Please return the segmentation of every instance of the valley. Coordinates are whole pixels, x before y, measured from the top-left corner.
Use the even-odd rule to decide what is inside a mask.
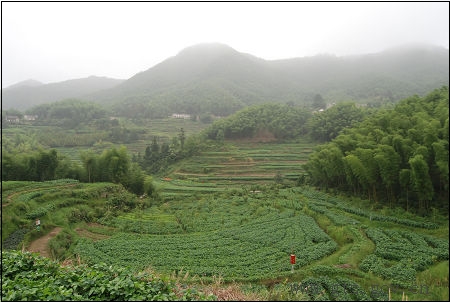
[[[227,300],[300,300],[351,301],[370,300],[449,301],[448,138],[448,50],[429,48],[350,58],[316,57],[275,61],[262,60],[220,44],[191,47],[128,80],[92,79],[50,86],[32,81],[5,89],[2,98],[9,107],[2,109],[2,300]],[[67,93],[53,94],[67,85],[72,88]],[[403,69],[410,65],[408,76]],[[16,101],[19,108],[10,108]]]

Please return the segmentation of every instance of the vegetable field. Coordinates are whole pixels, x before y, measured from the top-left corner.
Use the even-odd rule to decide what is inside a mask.
[[[238,283],[242,286],[252,286],[257,293],[282,289],[287,299],[334,300],[388,300],[391,291],[391,300],[402,300],[404,294],[410,300],[448,300],[448,266],[449,256],[448,223],[443,217],[431,219],[396,210],[383,208],[364,200],[353,200],[319,191],[307,186],[300,186],[297,180],[303,173],[301,166],[311,149],[308,144],[292,144],[236,145],[218,152],[207,152],[182,162],[164,177],[154,180],[159,198],[132,195],[119,185],[108,183],[87,184],[68,179],[44,182],[2,182],[2,246],[8,250],[25,250],[32,240],[43,236],[55,227],[60,227],[64,230],[48,244],[56,260],[76,259],[90,267],[111,268],[120,267],[135,275],[144,272],[151,272],[163,276],[189,275],[194,286],[219,279],[228,284]],[[33,228],[36,217],[42,221],[41,232]],[[2,294],[2,298],[24,298],[10,292]],[[77,281],[85,285],[89,277],[87,267],[86,274]],[[291,252],[297,256],[293,268],[289,262]],[[175,298],[176,291],[168,291],[162,297]],[[87,292],[96,292],[99,288],[86,288]],[[19,268],[24,271],[35,269],[30,266]],[[41,264],[54,271],[53,264]],[[86,292],[76,292],[83,297]],[[64,278],[58,282],[68,283]]]

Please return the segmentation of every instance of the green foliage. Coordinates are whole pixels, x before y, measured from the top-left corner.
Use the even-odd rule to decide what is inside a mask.
[[[286,282],[277,284],[270,290],[272,299],[295,299],[309,297],[309,299],[356,300],[383,299],[386,292],[374,292],[373,286],[389,282],[397,288],[408,288],[419,274],[448,259],[448,240],[444,235],[446,229],[427,229],[427,220],[410,215],[408,220],[397,213],[391,216],[352,205],[347,199],[320,192],[307,187],[283,188],[262,185],[242,186],[237,190],[222,191],[212,195],[210,189],[218,189],[211,183],[203,183],[203,189],[185,196],[175,195],[170,202],[149,205],[147,199],[135,197],[121,186],[108,183],[82,184],[73,181],[63,180],[59,182],[5,182],[3,196],[10,199],[3,209],[2,227],[14,223],[21,223],[19,219],[15,222],[9,220],[16,215],[25,215],[39,208],[55,205],[52,214],[43,219],[47,231],[54,225],[64,226],[62,231],[48,243],[53,259],[77,258],[88,263],[73,274],[70,267],[64,271],[65,279],[59,282],[49,275],[32,280],[20,276],[12,281],[5,278],[3,298],[21,299],[21,293],[13,293],[9,286],[21,287],[29,297],[48,292],[62,299],[66,289],[72,294],[72,299],[88,300],[95,298],[75,296],[85,293],[102,295],[110,289],[123,295],[132,288],[120,285],[108,286],[112,281],[93,272],[94,267],[123,267],[134,276],[150,267],[152,271],[168,275],[182,270],[188,272],[195,280],[212,281],[219,277],[229,281],[235,280],[256,283],[262,280],[283,278],[298,282],[291,288],[286,288]],[[13,242],[19,250],[21,232],[3,234],[2,228],[2,236]],[[290,273],[289,254],[293,251],[298,256],[294,274]],[[25,234],[29,241],[43,235],[35,230]],[[172,180],[173,185],[194,185],[190,180]],[[104,236],[80,238],[84,236],[79,229]],[[187,296],[197,295],[198,291],[186,289],[182,294]],[[80,214],[74,224],[67,222],[73,213]],[[350,264],[351,268],[336,267],[332,264]],[[115,282],[123,276],[121,272],[115,271]],[[181,297],[180,286],[176,286],[176,297]],[[36,274],[21,267],[30,277]],[[31,265],[25,261],[17,260],[18,264]],[[127,300],[124,296],[115,296],[115,299]],[[48,286],[47,278],[55,281]],[[37,296],[50,301],[54,298]],[[104,209],[98,216],[97,208]]]
[[[63,260],[67,258],[70,258],[71,254],[70,252],[71,246],[74,242],[74,234],[66,230],[62,230],[61,232],[49,241],[48,246],[53,259],[58,260]]]
[[[399,102],[394,108],[381,110],[373,113],[357,126],[346,130],[329,143],[319,146],[304,166],[310,177],[312,184],[329,188],[335,188],[372,199],[377,202],[384,201],[389,205],[398,204],[406,198],[406,208],[426,213],[433,207],[448,209],[448,138],[443,135],[448,132],[446,119],[442,116],[442,112],[448,112],[448,87],[443,87],[422,98],[415,96]]]
[[[327,276],[320,276],[318,277],[309,277],[303,280],[299,284],[293,283],[290,285],[292,290],[296,293],[299,292],[308,295],[309,299],[316,301],[370,301],[371,298],[357,283],[350,279],[341,277],[331,278]]]
[[[356,103],[350,102],[342,102],[322,112],[316,112],[308,121],[308,127],[310,136],[317,141],[325,142],[333,140],[343,129],[352,127],[363,120],[368,114],[365,110],[356,106]]]
[[[8,152],[2,152],[2,180],[25,180],[38,181],[53,180],[56,175],[56,171],[58,164],[58,158],[57,151],[53,149],[48,151],[40,150],[36,152],[32,152],[31,154],[12,154]]]
[[[364,271],[369,272],[369,271],[381,276],[386,279],[392,280],[392,284],[408,287],[407,286],[415,282],[417,272],[422,271],[433,264],[435,261],[444,260],[448,260],[449,256],[448,247],[448,241],[439,239],[425,235],[419,235],[413,232],[405,231],[379,230],[379,229],[371,228],[367,230],[367,236],[376,243],[376,251],[361,262],[360,267]]]
[[[21,248],[18,243],[25,243],[34,238],[42,236],[42,232],[33,231],[35,227],[35,218],[41,218],[43,232],[50,231],[53,226],[69,226],[82,222],[95,222],[99,219],[116,214],[123,210],[128,210],[135,208],[145,209],[149,204],[149,199],[137,199],[135,195],[128,192],[122,186],[109,183],[83,184],[73,180],[62,179],[57,181],[37,182],[11,182],[2,182],[2,200],[7,200],[2,209],[2,241],[7,243],[8,248]]]
[[[67,129],[74,128],[83,123],[88,123],[95,119],[99,119],[105,117],[106,111],[96,104],[95,103],[83,101],[75,99],[68,99],[66,100],[47,104],[39,105],[29,110],[30,114],[38,115],[39,119],[38,118],[39,123],[55,126],[60,126]]]
[[[130,191],[136,194],[144,194],[144,185],[145,175],[137,163],[132,162],[127,151],[126,147],[122,145],[120,148],[113,147],[105,150],[99,155],[92,152],[81,152],[80,155],[89,182],[108,182],[119,183],[121,184]]]
[[[228,139],[245,138],[251,138],[255,137],[264,140],[275,138],[280,140],[296,138],[306,133],[305,124],[311,114],[303,108],[273,103],[269,103],[261,105],[256,105],[248,107],[239,111],[225,119],[221,119],[214,122],[210,127],[205,130],[207,137],[212,140],[224,138]]]
[[[68,218],[69,222],[74,223],[85,221],[83,222],[90,222],[94,221],[94,213],[90,207],[86,205],[79,205],[79,206],[71,210]]]
[[[41,301],[39,300],[56,301],[74,300],[79,301],[116,301],[155,300],[159,301],[164,300],[216,300],[215,296],[205,294],[192,288],[185,290],[179,290],[174,282],[169,280],[158,278],[145,273],[135,274],[124,268],[118,268],[101,264],[90,266],[82,266],[62,267],[57,263],[30,253],[23,253],[16,251],[2,251],[2,296],[2,300],[13,301],[28,300]]]
[[[9,250],[16,250],[20,248],[20,245],[24,239],[25,235],[31,230],[28,229],[18,229],[15,231],[6,238],[2,243],[2,249]]]

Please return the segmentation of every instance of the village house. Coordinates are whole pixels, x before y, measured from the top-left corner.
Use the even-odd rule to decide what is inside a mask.
[[[11,123],[18,123],[20,122],[20,118],[17,116],[6,116],[5,118],[6,122]]]
[[[23,118],[24,120],[29,121],[34,121],[39,117],[36,115],[24,115]]]
[[[185,114],[173,113],[171,117],[174,118],[186,119],[190,119],[191,117],[191,115],[187,114]]]

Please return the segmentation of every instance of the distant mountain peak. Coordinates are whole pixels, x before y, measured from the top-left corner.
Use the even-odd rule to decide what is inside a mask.
[[[216,42],[211,42],[213,43],[201,43],[190,46],[183,49],[176,55],[179,56],[194,55],[211,54],[221,54],[234,53],[238,53],[236,50],[229,46],[225,44]]]
[[[26,87],[35,87],[43,85],[43,83],[33,79],[28,79],[9,86],[4,89],[9,89],[13,88]]]

